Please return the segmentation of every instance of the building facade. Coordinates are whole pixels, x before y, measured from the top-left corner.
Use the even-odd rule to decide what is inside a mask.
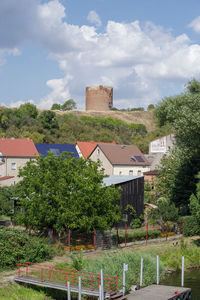
[[[5,138],[1,138],[0,141],[0,178],[2,178],[2,180],[0,180],[0,185],[2,186],[6,185],[6,186],[17,183],[22,179],[18,177],[19,169],[24,167],[27,162],[31,160],[29,159],[34,159],[39,155],[37,150],[32,140],[30,139],[23,139]]]
[[[144,172],[148,171],[150,170],[149,163],[142,152],[136,146],[132,145],[116,145],[98,144],[94,150],[89,157],[92,161],[100,161],[106,175],[119,175],[142,176]]]

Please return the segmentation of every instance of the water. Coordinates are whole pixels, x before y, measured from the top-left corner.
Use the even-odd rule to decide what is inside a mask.
[[[192,300],[200,300],[200,269],[193,269],[185,271],[184,278],[184,287],[186,287],[191,288],[192,292]],[[161,284],[173,286],[181,286],[181,273],[179,272],[175,272],[177,273],[173,273],[166,276],[160,283]]]

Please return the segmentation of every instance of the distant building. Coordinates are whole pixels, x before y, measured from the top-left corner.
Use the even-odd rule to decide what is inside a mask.
[[[37,150],[32,140],[30,139],[25,139],[5,138],[1,138],[0,141],[0,186],[9,186],[18,182],[22,179],[18,177],[18,172],[20,168],[24,167],[27,162],[31,159],[34,159],[39,155]]]
[[[111,109],[113,106],[113,88],[111,87],[103,86],[102,85],[98,86],[86,87],[86,111],[90,110],[99,111],[106,111],[111,110]]]
[[[174,134],[170,134],[161,137],[154,140],[149,143],[149,155],[154,154],[160,153],[164,154],[171,150],[175,144],[176,143],[175,139],[175,135]]]
[[[116,144],[116,142],[114,141],[111,143],[109,143],[95,142],[91,140],[92,141],[86,142],[77,142],[76,145],[76,149],[78,153],[79,157],[81,157],[88,158],[98,144]]]
[[[152,186],[154,186],[158,176],[158,172],[156,171],[161,165],[161,163],[163,156],[168,156],[170,151],[174,146],[176,144],[175,135],[176,134],[168,134],[170,135],[166,135],[154,140],[149,143],[149,154],[145,155],[146,159],[149,161],[150,165],[150,171],[144,173],[144,177],[145,181],[149,182]]]
[[[144,177],[142,176],[124,176],[110,175],[112,176],[105,177],[103,180],[105,185],[107,186],[114,185],[116,188],[121,187],[122,191],[121,196],[119,203],[123,217],[126,221],[127,225],[131,225],[130,224],[133,218],[126,210],[127,206],[128,205],[129,205],[133,206],[135,210],[138,217],[144,213]],[[121,224],[124,228],[124,222],[121,222],[120,226]]]
[[[105,171],[105,175],[120,175],[141,176],[146,171],[150,171],[149,163],[142,152],[141,152],[137,146],[132,145],[102,144],[98,144],[89,157],[91,160],[96,161],[100,160]]]
[[[67,144],[35,144],[36,147],[38,152],[42,157],[46,157],[48,154],[48,152],[53,152],[55,156],[59,156],[61,153],[66,152],[71,152],[73,157],[78,158],[79,158],[78,152],[77,151],[75,145]]]

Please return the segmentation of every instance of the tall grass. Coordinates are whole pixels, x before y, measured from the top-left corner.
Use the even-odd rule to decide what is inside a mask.
[[[130,290],[132,285],[138,285],[140,281],[140,265],[141,257],[139,254],[132,251],[127,252],[123,252],[114,254],[108,254],[98,258],[88,261],[83,270],[91,272],[99,273],[102,267],[104,274],[109,275],[120,276],[119,289],[122,289],[122,277],[123,263],[128,264],[128,270],[126,273],[126,291]],[[156,257],[152,257],[151,255],[144,253],[142,256],[144,261],[143,280],[143,285],[145,286],[156,282]],[[161,263],[160,268],[160,273],[163,275],[164,269]]]
[[[194,243],[194,242],[190,244],[186,242],[182,239],[179,243],[179,245],[174,247],[175,248],[167,249],[161,253],[160,254],[160,258],[163,263],[163,265],[176,271],[181,270],[181,259],[183,255],[185,259],[185,268],[187,268],[200,267],[200,247]]]

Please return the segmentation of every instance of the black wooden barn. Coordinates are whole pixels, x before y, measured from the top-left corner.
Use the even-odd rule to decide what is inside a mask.
[[[117,189],[117,187],[121,187],[122,188],[122,192],[120,202],[119,204],[121,208],[123,216],[124,217],[122,218],[127,220],[127,225],[129,226],[132,220],[132,216],[129,214],[127,214],[126,208],[128,204],[132,205],[134,208],[136,212],[138,217],[144,214],[144,177],[142,176],[125,176],[111,175],[108,177],[104,178],[104,183],[107,187],[113,184]],[[123,226],[124,222],[119,225]]]

